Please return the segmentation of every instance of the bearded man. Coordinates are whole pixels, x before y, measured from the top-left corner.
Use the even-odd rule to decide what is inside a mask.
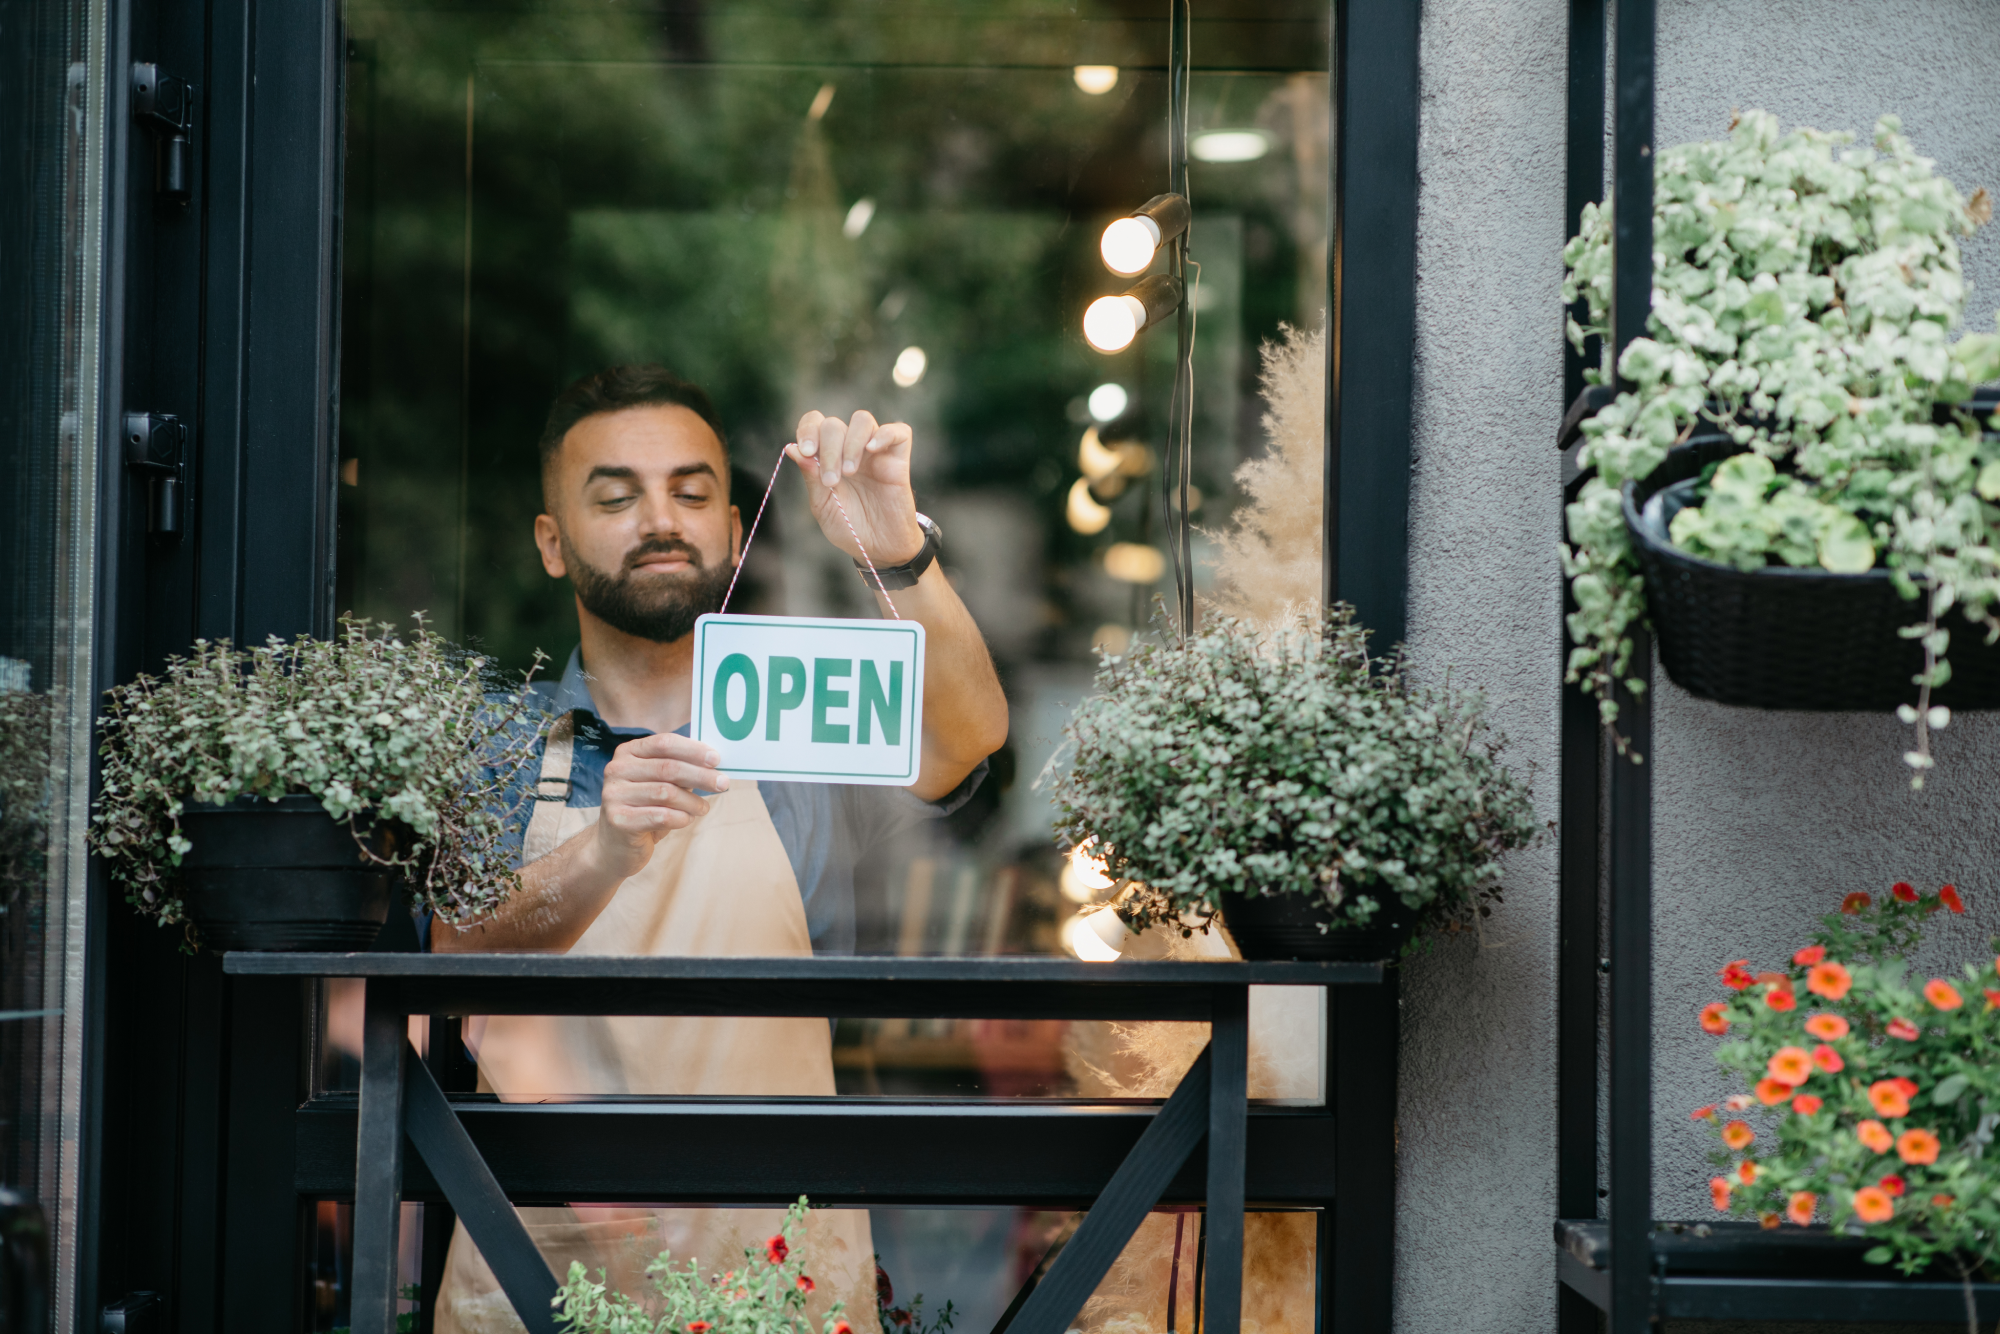
[[[533,533],[546,572],[573,584],[581,637],[554,694],[555,721],[543,743],[533,809],[521,852],[522,887],[485,923],[430,926],[435,951],[531,951],[610,955],[785,956],[852,952],[855,863],[868,847],[901,822],[944,815],[969,798],[1007,734],[1007,705],[980,633],[937,562],[942,535],[917,511],[910,481],[911,428],[859,411],[846,421],[808,411],[787,451],[805,477],[811,509],[827,540],[858,563],[864,546],[902,615],[926,627],[921,766],[909,789],[731,780],[713,749],[690,738],[694,620],[719,609],[743,551],[744,517],[730,495],[727,438],[706,393],[659,366],[619,366],[576,381],[557,398],[540,441],[544,507]],[[835,1092],[825,1019],[592,1016],[496,1016],[467,1023],[484,1090],[519,1102],[618,1095],[826,1096]],[[520,1210],[559,1278],[574,1258],[637,1294],[646,1263],[663,1248],[721,1270],[775,1227],[775,1211],[577,1206]],[[815,1214],[808,1241],[822,1295],[868,1311],[874,1274],[865,1213]],[[462,1229],[453,1239],[436,1327],[443,1334],[508,1327],[506,1300]]]

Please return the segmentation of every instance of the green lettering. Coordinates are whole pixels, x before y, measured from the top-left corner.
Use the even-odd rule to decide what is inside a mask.
[[[873,717],[880,715],[884,744],[900,745],[901,704],[903,685],[903,662],[895,661],[890,664],[889,688],[885,694],[875,663],[869,659],[861,662],[857,705],[858,717],[858,739],[861,744],[870,744]]]
[[[768,662],[770,707],[766,724],[766,740],[780,740],[781,716],[783,711],[799,707],[804,702],[806,693],[806,674],[803,662],[799,658],[784,656],[772,656]]]
[[[713,694],[713,712],[717,729],[724,738],[733,741],[742,740],[754,730],[759,707],[760,688],[754,664],[745,654],[729,654],[721,663],[715,678]],[[731,681],[740,677],[744,684],[744,708],[740,716],[732,716],[728,704]]]
[[[811,739],[815,743],[848,744],[850,739],[849,725],[828,723],[825,716],[830,708],[846,708],[849,700],[849,691],[829,689],[829,683],[836,679],[845,680],[853,675],[853,661],[846,659],[816,658],[814,666],[814,697],[812,711]]]

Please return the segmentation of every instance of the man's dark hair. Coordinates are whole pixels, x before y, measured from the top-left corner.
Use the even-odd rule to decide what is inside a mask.
[[[728,437],[706,391],[661,365],[617,365],[580,378],[564,389],[555,400],[538,443],[545,491],[545,504],[554,499],[546,494],[560,447],[569,430],[585,418],[642,406],[679,405],[695,413],[712,429],[723,449],[726,463],[729,455]],[[726,486],[729,472],[725,466],[723,481]]]

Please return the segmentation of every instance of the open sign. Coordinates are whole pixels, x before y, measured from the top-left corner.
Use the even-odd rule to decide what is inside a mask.
[[[694,689],[691,735],[716,749],[723,772],[757,779],[904,786],[916,781],[919,769],[925,641],[923,626],[911,620],[875,621],[709,614],[698,618],[694,633]]]

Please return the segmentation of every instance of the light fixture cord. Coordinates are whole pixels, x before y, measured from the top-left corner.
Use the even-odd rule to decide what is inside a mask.
[[[1189,202],[1189,224],[1176,240],[1170,263],[1176,277],[1183,281],[1182,298],[1177,315],[1178,342],[1162,499],[1169,547],[1175,570],[1176,612],[1183,645],[1193,632],[1194,583],[1189,510],[1192,460],[1193,356],[1195,325],[1193,302],[1195,291],[1186,285],[1187,266],[1193,264],[1198,286],[1199,268],[1189,257],[1192,228],[1192,203],[1189,188],[1188,152],[1191,52],[1191,0],[1169,0],[1169,103],[1168,112],[1170,189]],[[1179,512],[1174,514],[1177,491]]]
[[[757,509],[718,613],[725,612],[748,557],[750,547],[772,494],[783,463],[788,454],[788,446],[781,450]],[[868,571],[894,619],[902,619],[892,600],[835,487],[827,489],[859,551]]]

